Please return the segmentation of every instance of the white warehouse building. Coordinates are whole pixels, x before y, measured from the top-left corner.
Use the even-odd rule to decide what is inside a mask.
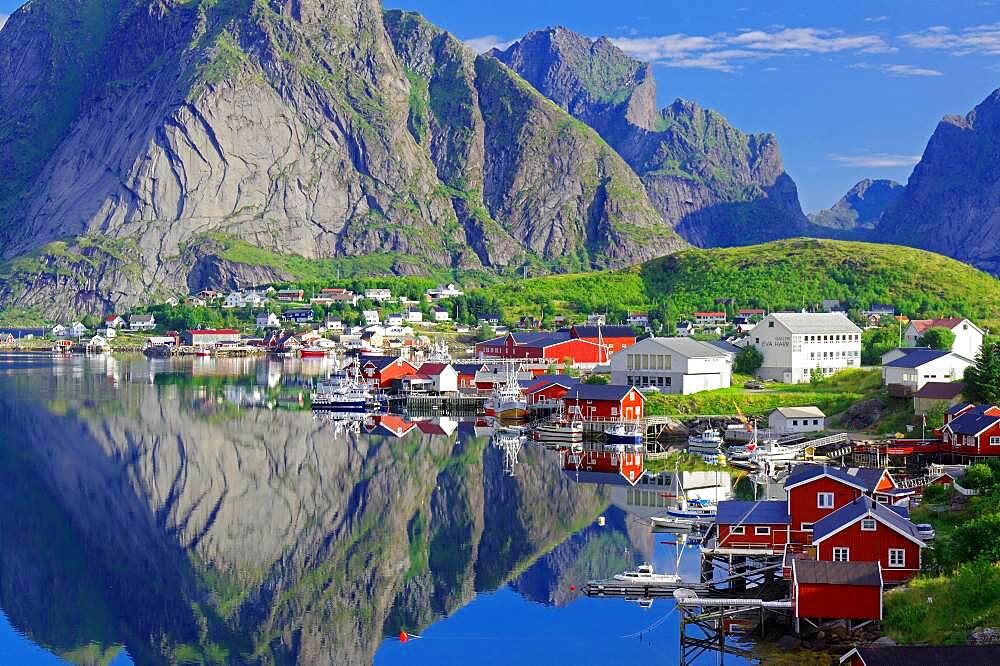
[[[612,356],[610,361],[611,373],[611,383],[617,385],[634,385],[640,388],[653,387],[664,393],[689,394],[701,391],[729,387],[732,373],[732,359],[730,354],[708,343],[686,338],[647,338]]]
[[[792,383],[808,382],[813,370],[818,368],[827,376],[847,368],[858,368],[861,364],[861,329],[840,312],[826,313],[773,313],[765,317],[750,333],[750,342],[763,354],[763,363],[757,375],[764,379]]]

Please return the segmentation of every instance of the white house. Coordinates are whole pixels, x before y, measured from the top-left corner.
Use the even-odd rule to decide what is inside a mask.
[[[378,311],[374,310],[366,310],[361,313],[366,326],[371,326],[380,324],[380,317]]]
[[[897,397],[910,397],[929,382],[952,382],[961,380],[967,367],[974,364],[974,361],[952,352],[922,348],[893,350],[883,356],[882,377],[890,395]]]
[[[68,333],[68,328],[61,324],[57,324],[50,329],[50,336],[57,338],[62,338],[67,337]]]
[[[629,312],[627,320],[627,324],[630,326],[644,328],[649,326],[649,315],[645,312]]]
[[[733,361],[730,354],[708,343],[686,338],[671,338],[647,338],[612,356],[610,361],[611,373],[611,383],[617,385],[634,385],[638,387],[655,387],[664,393],[689,394],[700,391],[730,387]]]
[[[341,319],[327,319],[324,324],[326,331],[334,333],[339,333],[344,331],[344,325]]]
[[[767,316],[750,331],[750,343],[763,354],[763,363],[758,373],[760,378],[791,383],[800,383],[809,381],[812,371],[818,367],[826,376],[846,368],[855,368],[861,366],[861,329],[849,320],[845,314],[838,312],[827,313],[772,313]]]
[[[153,314],[134,314],[129,317],[129,326],[131,330],[135,331],[139,330],[144,331],[155,329],[156,325],[155,318]]]
[[[385,302],[392,299],[391,289],[373,288],[364,290],[364,298],[379,302]]]
[[[807,406],[805,407],[783,407],[773,410],[768,417],[769,428],[772,433],[784,435],[789,434],[816,432],[824,430],[825,426],[825,415],[818,407]]]
[[[677,336],[684,337],[689,337],[693,335],[694,329],[692,323],[689,321],[679,321],[676,326],[676,332]]]
[[[248,291],[243,294],[243,307],[260,307],[266,304],[269,299],[262,293],[254,291]]]
[[[256,328],[260,329],[273,328],[279,328],[281,324],[279,317],[274,313],[265,311],[257,314],[255,318]]]
[[[459,289],[455,284],[450,283],[444,286],[440,285],[436,288],[429,289],[424,293],[432,300],[439,300],[456,296],[461,296],[464,292]]]
[[[435,308],[432,313],[435,322],[445,322],[450,321],[450,314],[448,310],[440,308]]]
[[[945,328],[955,334],[955,340],[950,351],[969,359],[975,359],[982,346],[985,332],[967,319],[952,318],[938,319],[911,320],[904,332],[903,337],[905,346],[912,347],[917,346],[920,339],[926,331],[932,328]]]
[[[91,337],[89,341],[86,344],[86,350],[92,352],[102,352],[108,350],[110,346],[107,340],[98,334]]]
[[[409,310],[407,313],[407,323],[423,323],[423,312],[419,310]]]
[[[387,326],[401,326],[404,322],[404,315],[400,313],[387,314],[386,321]]]
[[[450,363],[432,362],[425,362],[420,367],[417,373],[417,377],[431,380],[432,384],[432,390],[437,393],[455,393],[458,389],[458,372]]]
[[[605,326],[607,323],[607,318],[605,314],[595,313],[589,313],[586,322],[587,326]]]
[[[117,328],[106,326],[97,330],[97,334],[104,337],[107,341],[115,338],[117,334]]]
[[[706,326],[715,326],[721,324],[725,324],[727,321],[727,315],[725,311],[704,311],[693,313],[694,321],[697,326],[705,327]]]
[[[67,332],[69,337],[80,338],[84,336],[88,331],[87,327],[81,322],[75,320],[68,328]]]
[[[223,301],[222,308],[239,308],[244,307],[244,294],[238,291],[234,291],[226,295]]]
[[[116,329],[125,326],[125,322],[122,317],[118,315],[113,314],[105,317],[104,324],[104,328]]]

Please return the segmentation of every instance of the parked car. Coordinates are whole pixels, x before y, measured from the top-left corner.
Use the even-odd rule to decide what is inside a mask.
[[[916,524],[920,537],[925,541],[933,540],[936,536],[934,528],[931,524]]]
[[[766,387],[763,381],[757,380],[750,380],[744,383],[744,388],[750,390],[762,390]]]

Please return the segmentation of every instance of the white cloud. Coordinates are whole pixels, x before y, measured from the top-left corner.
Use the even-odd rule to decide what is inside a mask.
[[[866,153],[855,155],[829,154],[827,158],[845,167],[878,168],[886,168],[912,166],[920,160],[921,155],[905,155],[885,153]]]
[[[900,40],[907,45],[918,49],[943,50],[959,56],[974,54],[1000,55],[1000,23],[995,23],[965,28],[957,32],[946,26],[932,26],[922,31],[904,34],[900,36]]]
[[[860,69],[875,70],[890,76],[903,77],[934,77],[943,76],[943,72],[934,69],[915,66],[907,64],[883,64],[875,65],[861,62],[848,66],[853,69]]]
[[[497,48],[503,50],[513,44],[515,40],[507,40],[495,35],[483,35],[485,36],[476,37],[464,40],[465,44],[478,53],[485,53],[493,48]]]
[[[867,18],[863,19],[867,22],[881,22],[885,21],[889,19],[889,17],[884,15],[880,16],[865,17]]]
[[[642,38],[622,37],[611,40],[626,52],[636,58],[670,67],[697,68],[729,72],[738,71],[745,63],[782,56],[852,52],[869,54],[890,53],[898,50],[878,35],[850,35],[838,30],[813,28],[789,28],[781,26],[773,26],[767,29],[705,35],[692,35],[680,33]]]

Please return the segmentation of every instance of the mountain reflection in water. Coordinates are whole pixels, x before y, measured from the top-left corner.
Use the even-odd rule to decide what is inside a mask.
[[[576,482],[560,469],[558,458],[531,443],[520,448],[512,471],[508,453],[471,422],[386,417],[351,423],[315,417],[303,406],[311,375],[323,375],[325,367],[263,360],[148,360],[141,358],[3,359],[0,371],[0,606],[13,628],[47,650],[75,663],[104,663],[131,658],[136,663],[371,663],[382,642],[403,630],[419,633],[487,592],[466,611],[479,614],[494,599],[541,604],[553,613],[617,614],[627,602],[580,599],[580,587],[588,578],[603,577],[646,559],[662,560],[646,527],[610,505],[608,487]],[[629,606],[624,620],[636,629],[656,619]],[[487,661],[503,662],[503,643]],[[598,528],[594,518],[607,512],[607,524]]]

